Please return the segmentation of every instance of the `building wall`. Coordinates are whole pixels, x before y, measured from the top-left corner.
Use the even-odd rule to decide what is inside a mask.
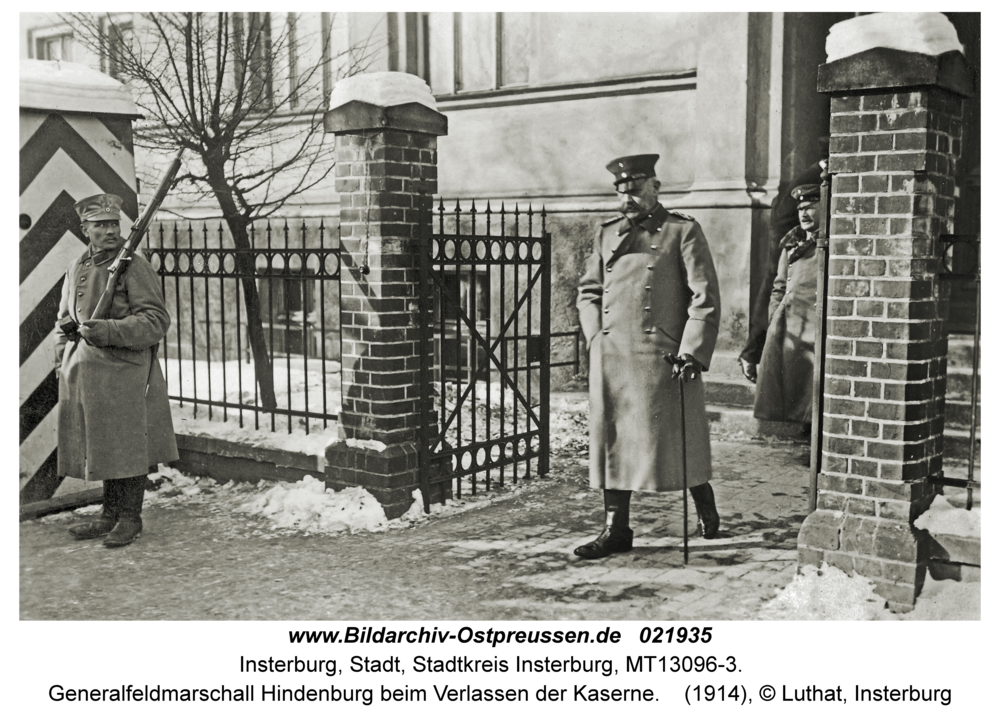
[[[449,117],[449,134],[439,141],[440,193],[445,197],[545,205],[554,235],[553,331],[572,330],[577,324],[572,299],[597,222],[614,214],[616,201],[605,163],[619,155],[656,151],[664,205],[692,215],[703,224],[718,265],[724,301],[720,348],[737,348],[745,338],[751,267],[767,242],[767,211],[784,171],[782,162],[795,133],[782,126],[787,85],[786,21],[783,13],[650,13],[625,15],[577,13],[437,13],[421,14],[347,13],[329,18],[332,53],[353,49],[345,58],[373,70],[409,67],[409,58],[418,56],[441,111]],[[332,178],[284,209],[284,216],[336,216],[339,208]],[[296,29],[303,38],[320,33],[324,13],[301,13]],[[174,209],[188,218],[216,214],[212,206],[173,199]],[[139,174],[155,180],[160,161],[138,154]],[[816,80],[800,70],[795,79],[798,104]],[[273,32],[279,32],[287,16],[272,13]],[[299,65],[318,61],[313,55],[303,53]]]

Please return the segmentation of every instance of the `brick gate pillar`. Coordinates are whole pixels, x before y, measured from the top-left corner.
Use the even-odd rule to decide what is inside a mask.
[[[420,368],[417,301],[418,295],[418,257],[411,244],[419,232],[421,191],[428,206],[437,188],[437,136],[447,135],[447,118],[434,109],[435,103],[427,85],[414,75],[381,72],[351,77],[336,85],[325,120],[326,131],[336,135],[337,159],[335,187],[340,196],[342,373],[341,441],[327,448],[326,486],[336,489],[363,486],[379,500],[389,518],[398,517],[412,505],[412,491],[419,486],[418,466],[420,431]],[[441,502],[443,486],[431,487],[431,502]]]
[[[928,478],[942,466],[947,338],[944,327],[948,296],[939,277],[940,235],[952,232],[956,165],[961,145],[962,96],[971,90],[964,58],[957,51],[938,56],[876,48],[819,66],[819,90],[832,96],[830,172],[834,175],[831,206],[822,472],[818,481],[817,510],[805,519],[798,538],[799,565],[827,563],[872,579],[893,610],[911,610],[923,584],[927,560],[925,535],[911,524],[927,508],[936,491]]]

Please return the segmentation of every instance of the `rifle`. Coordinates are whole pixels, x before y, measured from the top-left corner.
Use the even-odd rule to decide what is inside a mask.
[[[174,158],[153,197],[138,221],[133,227],[128,239],[119,251],[117,256],[108,269],[109,275],[106,287],[90,319],[102,319],[109,309],[113,298],[115,285],[123,273],[146,232],[153,217],[169,191],[170,187],[180,168],[181,160],[184,151],[182,147]]]
[[[127,240],[108,269],[109,274],[106,286],[91,316],[91,320],[103,320],[112,303],[116,284],[123,274],[135,251],[144,236],[153,217],[165,198],[180,168],[181,160],[184,151],[182,147],[170,164],[153,197],[140,218],[134,225]],[[59,324],[63,333],[74,342],[74,350],[81,337],[78,331],[79,325],[68,315]],[[144,394],[144,398],[148,393],[153,365],[156,361],[158,345],[154,345],[151,356],[150,367]]]
[[[134,225],[127,240],[108,269],[109,275],[106,287],[99,300],[90,319],[95,320],[104,319],[112,303],[115,287],[147,230],[153,217],[165,198],[175,177],[179,171],[183,151],[183,147],[174,158],[153,197],[140,218]],[[78,326],[71,316],[66,316],[59,324],[63,333],[75,343],[79,341]]]

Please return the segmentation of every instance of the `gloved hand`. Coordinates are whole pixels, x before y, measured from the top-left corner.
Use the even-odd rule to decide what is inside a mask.
[[[743,374],[751,383],[756,384],[757,380],[757,365],[748,361],[743,358],[739,358],[740,367]]]
[[[107,320],[89,320],[82,322],[79,328],[79,333],[83,340],[92,346],[97,347],[107,347],[110,343],[110,327]]]
[[[672,379],[682,378],[684,382],[689,382],[695,379],[702,371],[701,363],[695,359],[692,355],[686,353],[680,356],[669,354],[665,355],[665,359],[672,365]]]

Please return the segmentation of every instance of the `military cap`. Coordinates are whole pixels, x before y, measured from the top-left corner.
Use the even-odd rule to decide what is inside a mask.
[[[120,220],[121,207],[123,202],[122,198],[114,194],[99,194],[82,199],[74,204],[74,208],[82,221]]]
[[[656,154],[641,154],[621,157],[611,161],[605,168],[615,176],[614,182],[616,186],[623,182],[655,177],[655,164],[660,156]]]
[[[819,202],[820,198],[820,185],[816,184],[806,184],[798,186],[791,191],[791,197],[795,199],[798,203],[798,207],[805,207]]]

